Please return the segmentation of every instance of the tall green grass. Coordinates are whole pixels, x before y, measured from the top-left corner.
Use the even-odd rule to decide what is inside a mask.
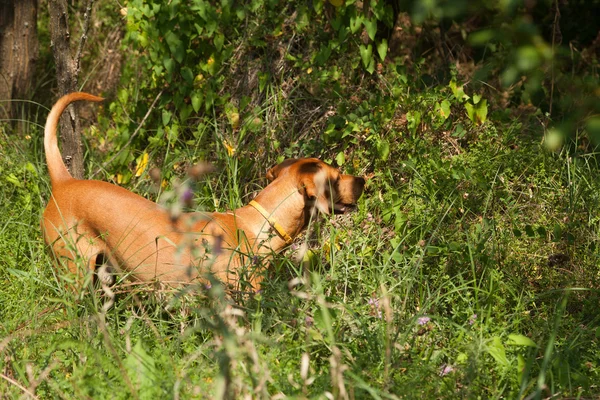
[[[596,154],[548,153],[537,138],[521,134],[515,126],[490,123],[479,129],[479,138],[454,151],[432,134],[406,136],[392,148],[388,163],[357,157],[347,168],[361,172],[375,165],[365,193],[354,214],[316,220],[290,250],[272,258],[262,290],[254,296],[230,296],[215,282],[209,290],[195,288],[179,291],[122,282],[113,288],[116,302],[107,311],[104,306],[110,299],[95,287],[78,294],[66,290],[42,243],[38,219],[50,193],[40,146],[40,127],[31,124],[29,136],[15,135],[4,125],[0,139],[0,216],[0,392],[4,397],[71,398],[458,398],[501,398],[594,397],[600,394],[598,287],[599,174]],[[228,134],[207,120],[180,153],[165,156],[156,166],[183,179],[185,166],[207,158],[215,161],[216,170],[195,188],[200,209],[221,211],[245,203],[264,185],[263,172],[283,154],[264,153],[251,160],[244,148],[257,145],[250,135],[228,143],[239,150],[232,155],[224,144]],[[275,99],[272,107],[257,111],[266,125],[277,121],[286,105]],[[129,187],[149,198],[161,195],[145,175]],[[293,155],[301,155],[315,143],[296,143]]]

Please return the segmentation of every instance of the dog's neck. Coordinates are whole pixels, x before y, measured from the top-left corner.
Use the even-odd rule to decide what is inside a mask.
[[[304,197],[295,185],[288,180],[276,179],[260,192],[254,200],[261,205],[269,216],[276,221],[281,227],[293,239],[304,229],[306,220],[305,213],[307,212]],[[254,242],[255,251],[261,252],[268,251],[278,252],[287,245],[286,240],[276,231],[272,227],[267,219],[257,209],[249,204],[235,211],[236,217],[240,218],[237,224],[243,224],[246,234],[255,238]],[[266,246],[262,251],[258,247]]]

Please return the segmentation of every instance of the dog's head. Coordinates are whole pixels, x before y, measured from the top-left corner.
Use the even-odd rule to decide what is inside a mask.
[[[316,158],[304,158],[302,159],[288,159],[268,170],[266,177],[270,181],[284,178],[296,181],[299,191],[305,196],[306,204],[326,214],[337,213],[345,213],[355,205],[363,192],[365,182],[365,178],[342,174],[337,169]]]

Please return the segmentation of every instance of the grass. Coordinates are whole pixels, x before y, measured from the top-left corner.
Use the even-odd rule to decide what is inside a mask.
[[[121,283],[115,287],[116,303],[107,311],[102,308],[108,298],[93,288],[80,294],[65,290],[42,243],[38,220],[50,191],[40,150],[41,128],[31,125],[28,138],[12,134],[6,125],[0,137],[0,170],[2,178],[0,221],[0,392],[4,397],[71,398],[395,398],[590,398],[600,395],[598,291],[599,174],[596,154],[550,153],[520,125],[493,121],[469,130],[478,134],[477,139],[452,142],[423,131],[404,136],[397,130],[388,161],[373,159],[356,144],[356,154],[344,168],[372,174],[356,213],[317,222],[295,247],[272,260],[262,291],[253,297],[228,298],[217,283],[209,290],[170,291]],[[182,152],[167,155],[159,166],[165,173],[212,154],[218,170],[197,187],[197,201],[204,209],[225,208],[247,202],[264,183],[260,179],[277,155],[263,154],[255,161],[244,148],[255,146],[250,136],[236,143],[238,153],[231,155],[222,144],[227,134],[209,121]],[[151,198],[157,196],[148,177],[129,184],[136,191]],[[266,124],[287,106],[276,99],[273,107],[263,109]],[[308,141],[294,144],[295,156],[316,145]],[[309,250],[302,258],[295,255],[304,244]],[[214,147],[206,151],[207,139]]]

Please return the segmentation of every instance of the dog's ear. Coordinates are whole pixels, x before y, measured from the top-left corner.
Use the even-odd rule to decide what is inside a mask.
[[[276,165],[269,169],[266,174],[266,178],[271,182],[275,180],[286,168],[293,164],[298,160],[295,159],[288,159]]]
[[[300,191],[304,194],[306,203],[308,206],[313,207],[326,214],[330,214],[330,200],[327,194],[326,185],[327,183],[325,177],[321,174],[312,174],[302,179],[301,184]]]
[[[277,177],[279,173],[279,165],[275,165],[275,166],[269,169],[266,174],[266,177],[270,183],[271,182],[274,181]]]

